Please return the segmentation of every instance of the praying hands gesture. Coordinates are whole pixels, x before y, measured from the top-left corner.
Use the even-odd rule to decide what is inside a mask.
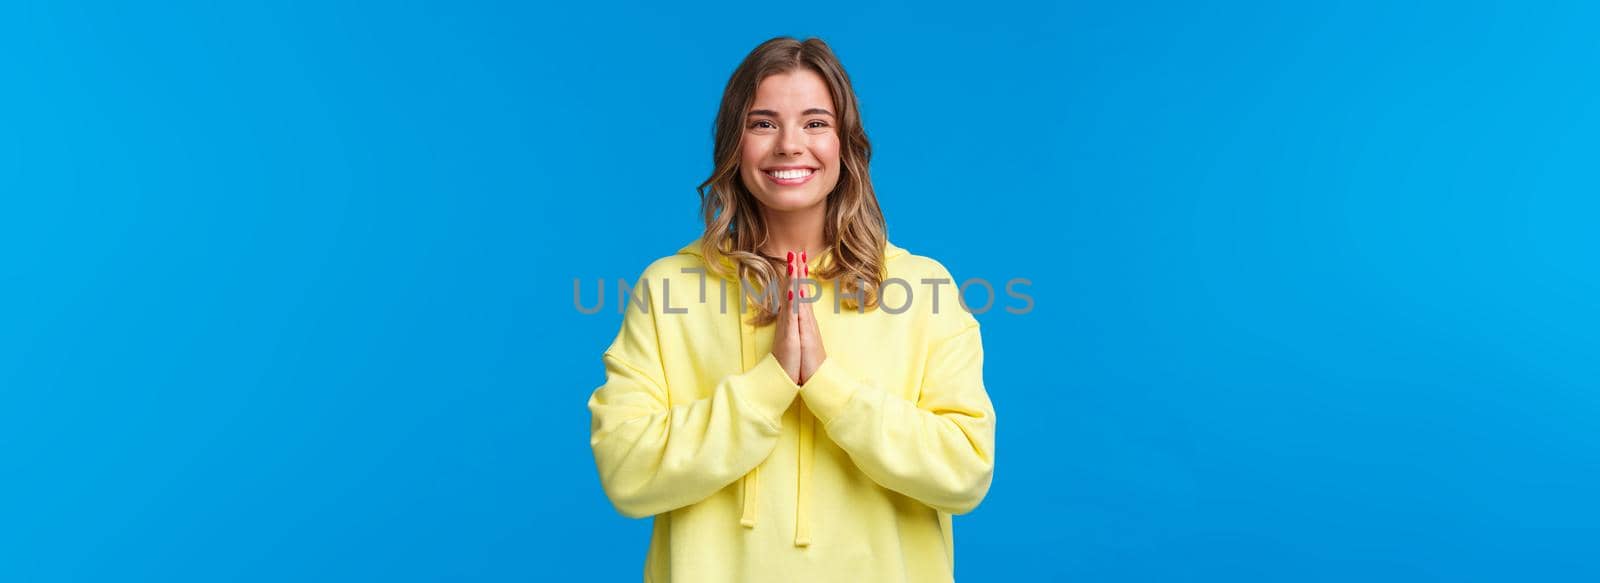
[[[787,253],[786,288],[785,299],[780,305],[772,350],[778,361],[798,386],[805,383],[827,357],[809,302],[798,301],[806,298],[806,289],[793,284],[797,278],[810,277],[806,252]]]

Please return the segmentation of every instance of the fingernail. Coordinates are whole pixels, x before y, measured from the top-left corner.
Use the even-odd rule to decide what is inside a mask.
[[[794,267],[793,263],[790,263],[787,267],[787,271],[788,275],[792,276],[794,273]]]
[[[807,255],[805,251],[802,251],[801,256],[801,261],[806,263],[807,259]]]
[[[792,263],[794,260],[794,254],[792,251],[788,252],[787,253],[787,261]]]
[[[794,291],[790,291],[786,293],[789,301],[793,301],[794,297]],[[802,291],[802,295],[803,297],[803,293]]]

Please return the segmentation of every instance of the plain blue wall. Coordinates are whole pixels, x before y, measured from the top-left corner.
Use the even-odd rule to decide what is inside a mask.
[[[1600,234],[1600,146],[1600,10],[1586,2],[968,4],[460,5],[456,2],[125,5],[27,2],[0,7],[0,581],[626,581],[639,579],[650,523],[618,516],[601,493],[587,444],[587,395],[604,380],[600,355],[621,321],[615,310],[584,316],[572,307],[572,278],[627,278],[697,235],[695,186],[710,169],[710,125],[725,78],[750,47],[775,34],[822,35],[852,72],[877,154],[872,168],[894,243],[943,261],[958,278],[1031,278],[1032,314],[985,313],[986,379],[999,416],[998,473],[987,501],[956,522],[960,581],[1592,581],[1600,578],[1600,366]]]

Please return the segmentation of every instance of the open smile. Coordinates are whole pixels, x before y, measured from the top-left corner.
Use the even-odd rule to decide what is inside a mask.
[[[764,170],[763,174],[767,176],[771,181],[779,185],[786,186],[792,186],[804,184],[814,177],[816,173],[816,169],[812,168],[787,168],[783,169],[774,169]]]

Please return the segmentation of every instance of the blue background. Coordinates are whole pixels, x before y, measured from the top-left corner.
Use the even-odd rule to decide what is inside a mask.
[[[0,7],[0,496],[0,581],[639,580],[650,524],[618,516],[600,491],[587,441],[587,395],[604,380],[600,355],[621,321],[613,308],[586,317],[573,308],[572,279],[629,278],[698,234],[694,187],[710,170],[710,124],[726,77],[750,47],[775,34],[824,36],[852,72],[877,154],[872,170],[894,243],[944,262],[958,278],[1031,278],[1032,314],[985,313],[986,381],[1000,418],[997,478],[983,506],[956,521],[960,581],[1593,581],[1600,577],[1600,366],[1599,206],[1600,10],[1585,2],[1082,3],[1050,5],[879,3],[689,6],[290,2],[169,5],[24,3]]]

